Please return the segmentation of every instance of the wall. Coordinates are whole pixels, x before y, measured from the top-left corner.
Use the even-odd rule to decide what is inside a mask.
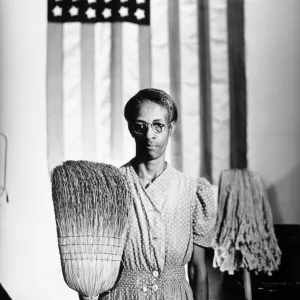
[[[295,223],[300,224],[300,203],[299,199],[300,191],[300,36],[299,32],[300,26],[300,0],[287,0],[283,1],[277,0],[245,0],[246,30],[245,34],[246,42],[246,54],[248,98],[248,156],[249,168],[260,173],[265,179],[269,189],[269,194],[275,222],[280,223]]]
[[[1,197],[0,216],[0,282],[13,300],[41,299],[45,300],[62,299],[77,299],[76,294],[65,285],[61,274],[49,180],[47,171],[46,148],[46,112],[45,89],[46,55],[46,0],[35,0],[25,1],[12,0],[0,2],[0,44],[0,70],[1,130],[8,136],[8,173],[7,184],[10,203],[6,203]]]

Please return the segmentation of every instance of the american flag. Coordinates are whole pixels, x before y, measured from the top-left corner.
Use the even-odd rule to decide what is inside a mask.
[[[234,110],[232,104],[237,96],[233,92],[232,86],[239,83],[233,69],[237,55],[232,55],[231,46],[235,47],[235,39],[231,44],[228,29],[239,30],[238,26],[228,19],[231,9],[233,20],[243,12],[236,9],[241,7],[233,0],[61,0],[48,0],[47,108],[48,118],[48,156],[49,170],[65,159],[85,159],[112,163],[118,166],[132,158],[135,152],[134,142],[128,132],[127,125],[123,116],[123,108],[128,99],[140,89],[150,87],[162,89],[171,95],[177,103],[180,113],[175,135],[171,141],[167,158],[173,165],[191,176],[205,176],[215,184],[222,169],[232,167],[233,142],[232,138],[235,128],[232,123]]]

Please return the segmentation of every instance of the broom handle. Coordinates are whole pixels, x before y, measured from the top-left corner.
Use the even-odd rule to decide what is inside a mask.
[[[82,296],[82,299],[85,300],[97,300],[99,296],[92,297],[88,297]]]
[[[244,281],[245,298],[245,300],[252,300],[252,296],[251,281],[250,272],[245,268],[243,269]]]

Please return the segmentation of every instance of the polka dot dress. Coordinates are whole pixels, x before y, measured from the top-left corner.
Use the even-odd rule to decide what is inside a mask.
[[[100,296],[100,299],[121,299],[125,300],[148,299],[154,300],[171,299],[182,299],[193,300],[192,291],[186,278],[184,266],[190,261],[194,243],[206,247],[210,246],[216,215],[213,194],[210,183],[204,178],[193,180],[186,177],[172,166],[168,165],[162,174],[155,179],[147,188],[143,187],[130,162],[120,169],[128,177],[134,198],[131,214],[129,230],[119,278],[114,288],[105,295]]]

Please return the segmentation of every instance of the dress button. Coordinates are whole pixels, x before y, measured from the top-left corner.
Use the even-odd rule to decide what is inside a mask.
[[[143,287],[143,292],[147,292],[147,287]]]
[[[158,286],[156,284],[152,286],[152,289],[153,291],[157,291],[158,290]]]
[[[154,277],[158,277],[159,275],[158,271],[153,271],[153,273],[152,273]]]

